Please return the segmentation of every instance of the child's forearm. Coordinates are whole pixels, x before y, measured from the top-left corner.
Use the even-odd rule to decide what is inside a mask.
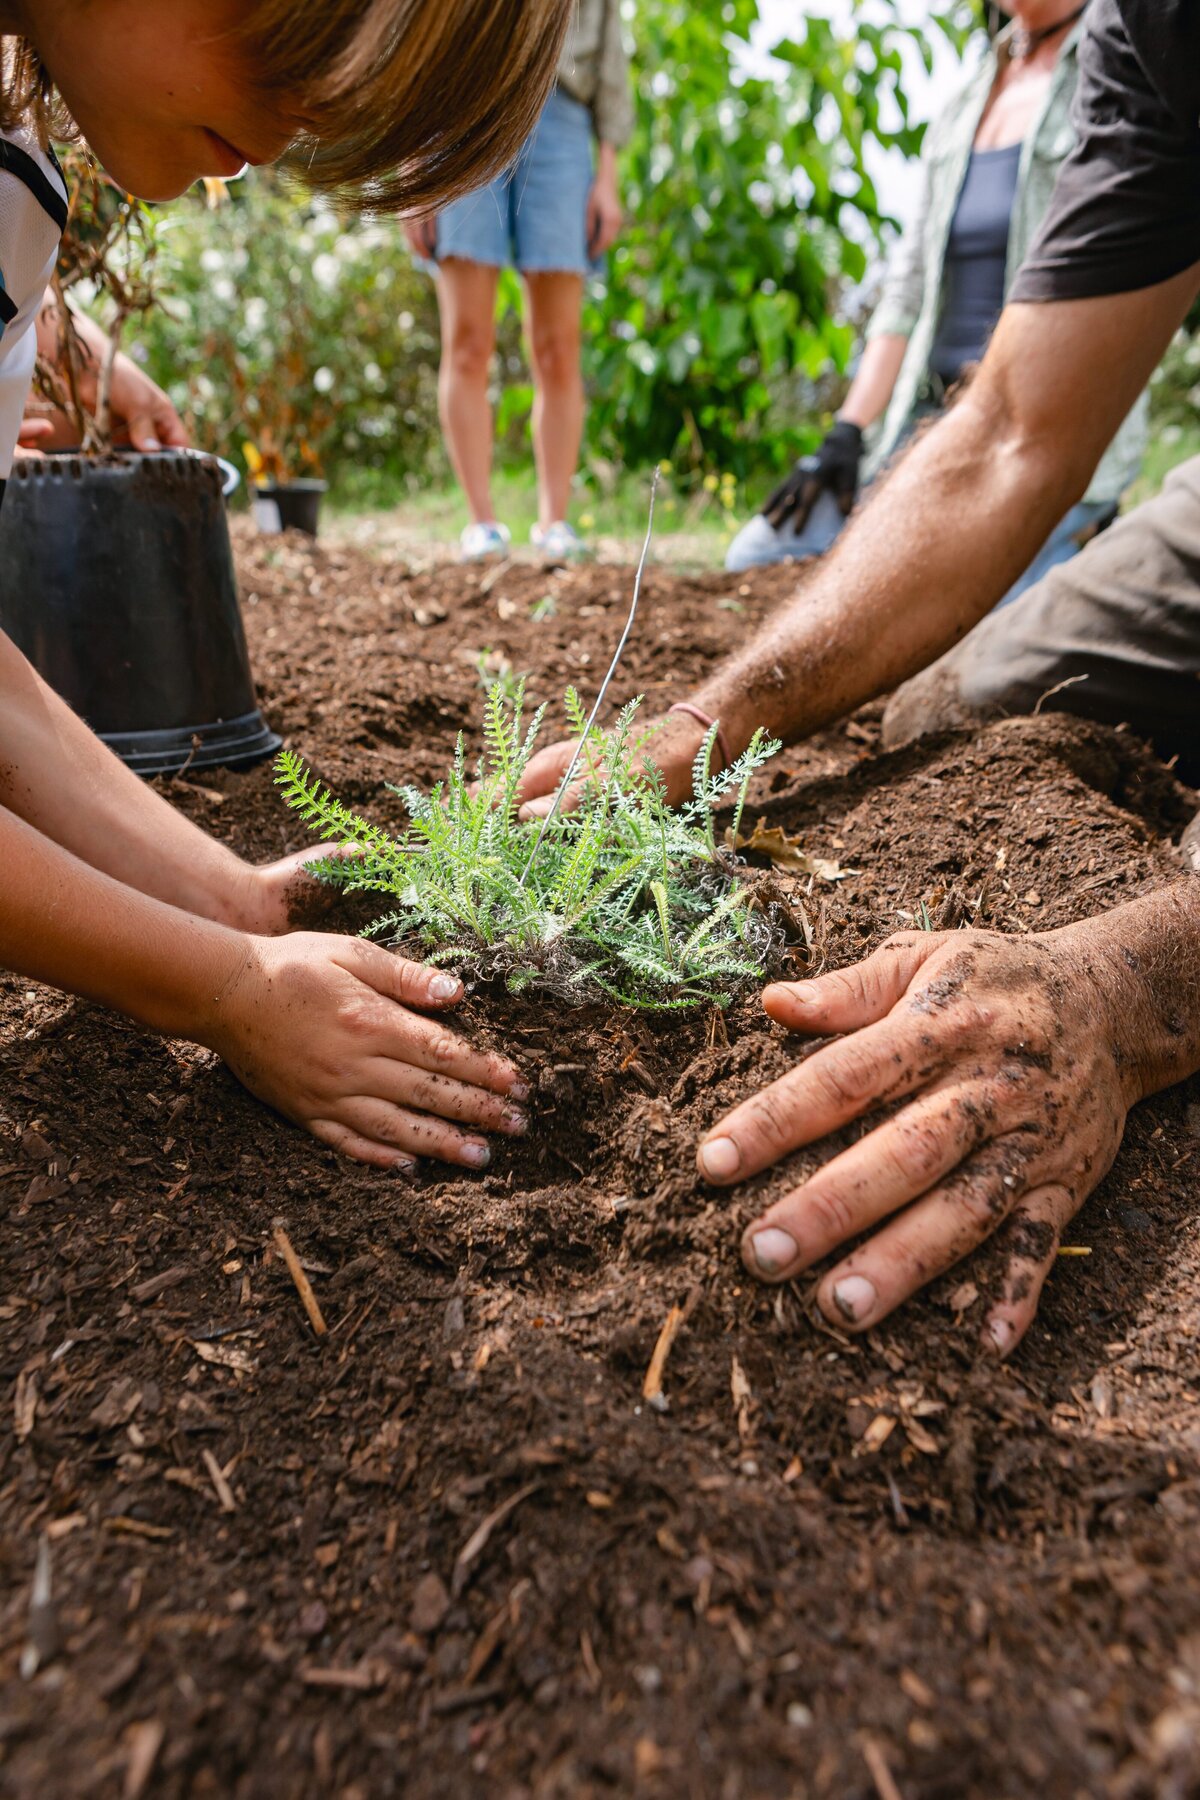
[[[250,866],[194,825],[124,765],[44,683],[9,639],[0,634],[0,804],[86,863],[143,894],[211,920],[252,929]]]
[[[247,939],[242,933],[190,915],[137,892],[93,868],[0,807],[0,864],[6,873],[0,887],[0,966],[112,1007],[161,1032],[211,1042],[221,996],[245,962]]]

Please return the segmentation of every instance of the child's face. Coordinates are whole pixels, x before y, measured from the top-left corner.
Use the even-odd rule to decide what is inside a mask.
[[[224,35],[247,16],[244,0],[24,0],[25,32],[36,46],[86,140],[109,174],[126,190],[146,200],[175,198],[200,176],[231,176],[246,162],[270,162],[280,155],[301,126],[299,116],[286,117],[278,97],[264,95],[246,51]]]

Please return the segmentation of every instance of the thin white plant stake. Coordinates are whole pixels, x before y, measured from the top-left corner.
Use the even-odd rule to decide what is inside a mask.
[[[631,632],[639,602],[642,577],[651,541],[655,500],[660,471],[656,465],[652,480],[647,531],[635,577],[632,600],[626,623],[572,759],[556,791],[551,807],[543,819],[528,860],[518,882],[518,887],[523,887],[544,837],[574,776],[585,745],[596,720],[612,678],[618,666]]]

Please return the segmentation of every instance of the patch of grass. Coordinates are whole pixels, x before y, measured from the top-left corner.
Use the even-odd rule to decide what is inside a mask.
[[[637,731],[638,700],[628,703],[609,732],[592,732],[583,752],[591,778],[579,811],[541,825],[518,820],[517,790],[544,719],[543,706],[525,726],[523,682],[510,695],[496,682],[484,700],[485,749],[471,778],[460,734],[451,770],[428,794],[410,786],[393,788],[408,810],[409,829],[396,837],[343,806],[307,772],[298,754],[284,750],[276,761],[276,779],[287,801],[313,830],[342,845],[348,854],[307,865],[315,876],[344,890],[384,894],[392,904],[367,930],[396,944],[416,940],[433,960],[504,978],[514,992],[536,984],[572,1002],[608,996],[641,1008],[682,1008],[709,1001],[723,1006],[739,988],[762,977],[781,947],[782,935],[737,873],[738,864],[716,842],[713,811],[726,798],[735,802],[734,840],[751,777],[780,746],[759,731],[743,755],[718,776],[710,773],[716,728],[709,731],[695,762],[693,800],[678,810],[667,805],[660,777],[639,760],[649,734]],[[574,690],[567,690],[566,709],[572,733],[584,735],[584,710]]]
[[[388,526],[414,539],[455,544],[470,515],[460,489],[448,479],[416,488],[393,470],[352,466],[334,471],[329,501],[333,513],[387,515]],[[696,559],[719,564],[733,535],[770,488],[769,477],[749,491],[738,487],[730,475],[684,485],[667,464],[661,482],[659,517],[668,532],[694,538]],[[637,540],[644,524],[647,470],[580,472],[574,484],[570,518],[585,540]],[[496,515],[510,529],[515,547],[526,545],[537,516],[536,484],[531,464],[512,466],[501,463],[494,473],[492,488]]]

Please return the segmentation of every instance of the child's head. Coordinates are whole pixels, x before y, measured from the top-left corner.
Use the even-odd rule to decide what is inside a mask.
[[[21,31],[8,41],[0,124],[12,127],[23,115],[62,128],[54,107],[65,109],[107,170],[126,189],[146,199],[171,199],[202,175],[232,175],[241,162],[285,160],[308,185],[360,195],[371,206],[425,210],[489,176],[509,161],[531,126],[552,81],[572,0],[17,0],[3,9]]]

